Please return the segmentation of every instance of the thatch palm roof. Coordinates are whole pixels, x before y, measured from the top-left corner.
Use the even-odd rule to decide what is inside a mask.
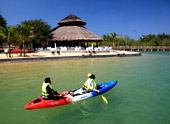
[[[52,32],[53,36],[53,40],[58,41],[72,41],[76,40],[80,41],[78,40],[94,41],[98,41],[103,40],[96,35],[85,28],[84,27],[76,26],[62,26],[64,27],[60,27],[56,29],[56,30]]]
[[[55,41],[102,41],[102,38],[99,37],[95,34],[90,31],[84,27],[82,26],[86,24],[86,22],[85,22],[79,18],[74,15],[69,15],[69,16],[58,22],[59,26],[53,29],[51,33],[52,37],[52,40]]]
[[[76,16],[72,14],[68,16],[62,20],[58,22],[59,26],[73,25],[78,25],[83,26],[81,25],[86,25],[86,22]]]

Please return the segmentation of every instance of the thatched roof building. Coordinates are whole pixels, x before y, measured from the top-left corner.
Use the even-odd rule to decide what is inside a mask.
[[[90,31],[83,26],[87,23],[76,16],[72,14],[62,20],[58,22],[58,24],[59,26],[53,29],[51,32],[52,37],[52,41],[56,41],[54,42],[58,45],[56,46],[88,46],[88,43],[91,42],[96,42],[97,44],[102,41],[102,38],[99,37],[95,34]]]

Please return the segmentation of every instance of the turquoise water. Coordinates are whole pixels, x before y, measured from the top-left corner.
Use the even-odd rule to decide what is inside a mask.
[[[74,60],[70,60],[35,62],[11,63],[4,63],[0,64],[0,124],[9,124],[13,123],[20,124],[67,124],[65,123],[74,124],[86,124],[88,123],[101,124],[105,123],[110,124],[170,124],[170,53],[162,53],[152,52],[150,53],[144,53],[139,57],[124,57],[102,58],[97,58]],[[103,95],[108,99],[109,105],[105,104],[100,96],[99,96],[72,104],[57,107],[32,110],[25,110],[24,105],[41,95],[41,89],[42,81],[47,77],[51,77],[53,88],[58,90],[59,92],[77,88],[82,86],[86,79],[89,72],[96,74],[96,82],[100,83],[114,80],[118,80],[118,84],[111,90]]]

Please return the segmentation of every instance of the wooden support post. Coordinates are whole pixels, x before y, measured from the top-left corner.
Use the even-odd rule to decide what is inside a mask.
[[[81,41],[79,41],[79,46],[81,46]]]

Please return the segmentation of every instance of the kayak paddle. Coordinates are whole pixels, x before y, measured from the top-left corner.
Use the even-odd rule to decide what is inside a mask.
[[[108,104],[108,102],[106,98],[102,95],[101,96],[102,98],[105,103]]]
[[[65,98],[67,101],[74,104],[74,103],[71,99],[67,98]]]

